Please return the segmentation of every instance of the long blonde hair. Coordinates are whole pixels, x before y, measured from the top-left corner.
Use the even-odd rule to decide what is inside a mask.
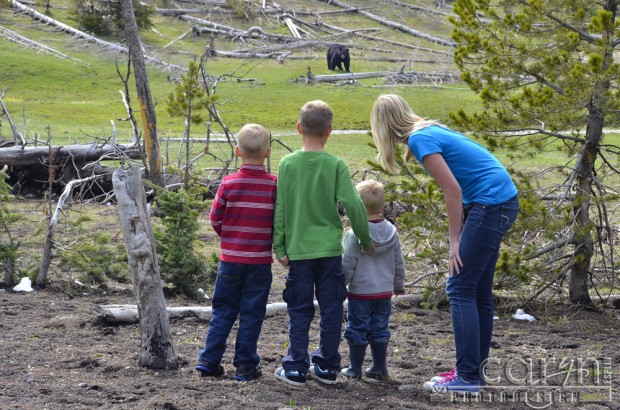
[[[385,94],[379,96],[372,107],[370,119],[372,133],[374,141],[378,151],[377,161],[389,172],[395,174],[399,173],[400,169],[395,159],[396,149],[396,143],[402,143],[406,144],[411,133],[420,129],[433,125],[439,125],[438,122],[420,117],[413,112],[407,102],[400,96],[393,94]],[[410,149],[406,148],[404,157],[405,161],[410,160],[413,154]]]

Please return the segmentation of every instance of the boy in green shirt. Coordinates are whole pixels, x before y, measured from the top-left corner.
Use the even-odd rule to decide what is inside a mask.
[[[344,206],[354,232],[364,251],[370,251],[373,247],[368,227],[366,210],[354,186],[346,163],[342,159],[323,151],[332,129],[333,112],[325,102],[317,100],[306,103],[301,109],[297,130],[302,136],[303,148],[282,158],[278,172],[278,188],[274,224],[274,250],[280,263],[289,269],[283,294],[289,314],[289,337],[288,354],[282,360],[282,366],[275,371],[275,377],[292,385],[303,385],[308,372],[321,383],[334,384],[340,369],[341,357],[338,351],[341,336],[343,312],[343,302],[346,296],[346,289],[341,264],[343,227],[338,210],[338,201]],[[320,310],[320,345],[311,355],[311,361],[308,354],[309,330],[315,311],[313,299],[315,292]]]

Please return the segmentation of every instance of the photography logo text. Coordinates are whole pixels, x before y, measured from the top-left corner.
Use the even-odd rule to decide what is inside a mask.
[[[481,369],[482,384],[479,394],[463,394],[455,393],[445,394],[433,393],[430,399],[434,401],[469,402],[510,403],[523,403],[534,409],[543,409],[559,403],[581,404],[611,402],[612,396],[612,362],[611,358],[579,358],[561,357],[539,358],[496,358],[488,358]]]

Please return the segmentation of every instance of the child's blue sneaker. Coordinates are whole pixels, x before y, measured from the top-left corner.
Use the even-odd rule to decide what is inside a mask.
[[[207,365],[202,363],[198,363],[196,367],[196,370],[200,373],[201,377],[204,377],[219,376],[223,375],[224,371],[222,366],[218,364],[216,365]]]
[[[297,371],[287,371],[280,367],[274,373],[276,378],[294,386],[300,386],[305,384],[307,375],[305,373]]]
[[[319,365],[315,363],[310,365],[309,371],[313,378],[320,382],[327,384],[333,384],[337,383],[337,378],[338,372],[334,370],[325,370],[321,369]]]
[[[480,391],[480,382],[468,382],[464,380],[456,374],[454,378],[446,377],[439,381],[429,381],[424,383],[423,387],[428,390],[434,393],[459,393],[466,394],[468,393],[477,395]]]
[[[260,365],[246,364],[242,364],[238,366],[233,379],[240,381],[251,381],[258,378],[262,375],[262,371]]]

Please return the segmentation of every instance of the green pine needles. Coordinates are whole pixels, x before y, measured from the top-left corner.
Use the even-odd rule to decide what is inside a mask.
[[[9,286],[13,283],[14,279],[15,262],[18,256],[18,249],[21,243],[12,236],[12,225],[16,223],[20,218],[20,214],[12,212],[5,206],[1,203],[9,201],[13,198],[10,194],[11,187],[5,182],[8,178],[6,165],[0,172],[0,234],[0,264],[4,266],[4,285]]]
[[[198,231],[200,226],[198,220],[199,213],[198,209],[204,207],[204,203],[183,189],[176,192],[163,190],[158,190],[156,204],[158,212],[162,214],[161,221],[161,226],[156,226],[154,230],[157,246],[161,276],[165,283],[172,285],[174,293],[197,299],[203,297],[197,290],[210,288],[214,284],[219,262],[217,255],[213,254],[206,260],[201,257],[195,249],[198,238]]]

